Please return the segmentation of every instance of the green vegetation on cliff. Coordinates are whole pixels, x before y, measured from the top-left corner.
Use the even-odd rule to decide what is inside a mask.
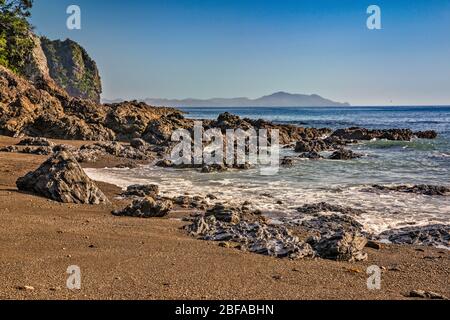
[[[30,35],[32,28],[27,19],[30,15],[30,10],[32,6],[32,0],[0,0],[0,64],[10,69],[16,73],[21,74],[26,66],[29,52],[33,50],[34,43]]]
[[[53,41],[43,37],[41,39],[41,46],[46,56],[48,65],[50,72],[50,76],[63,88],[69,93],[69,95],[93,100],[99,103],[102,90],[100,76],[95,62],[89,56],[84,48],[75,42],[69,39],[63,41],[57,40]]]

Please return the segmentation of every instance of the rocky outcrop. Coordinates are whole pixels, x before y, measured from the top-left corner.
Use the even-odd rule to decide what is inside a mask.
[[[441,246],[450,247],[450,225],[435,224],[437,225],[433,225],[414,227],[407,227],[399,229],[388,230],[383,232],[378,236],[381,238],[386,238],[393,243],[398,244],[423,245],[430,246]]]
[[[52,79],[60,86],[68,92],[69,96],[92,100],[100,104],[100,95],[102,91],[102,87],[99,72],[95,63],[81,46],[75,42],[69,39],[62,41],[58,40],[52,41],[44,37],[41,40],[41,46],[46,58],[48,65],[49,73]]]
[[[298,159],[299,158],[314,160],[318,160],[323,158],[318,152],[314,152],[315,151],[311,152],[301,153],[298,155]]]
[[[42,48],[41,42],[40,38],[30,32],[30,37],[34,44],[33,50],[30,53],[27,59],[27,62],[24,68],[23,73],[27,79],[34,83],[35,82],[42,78],[49,79],[50,77],[50,73],[46,56]]]
[[[437,138],[438,135],[436,131],[432,130],[429,130],[425,131],[421,131],[415,132],[415,136],[420,139],[433,139]]]
[[[204,210],[207,209],[208,205],[207,201],[203,198],[199,196],[196,196],[192,197],[184,195],[185,196],[179,196],[172,199],[173,203],[183,208],[196,209]]]
[[[153,198],[157,197],[159,193],[159,189],[158,185],[150,184],[148,185],[132,185],[127,187],[126,191],[124,191],[121,195],[121,196],[126,197],[144,197],[149,196]]]
[[[63,151],[70,151],[78,162],[95,162],[100,159],[110,156],[117,158],[128,159],[130,160],[129,165],[136,168],[137,164],[136,161],[147,161],[154,160],[155,155],[151,146],[145,145],[144,147],[136,148],[130,145],[113,141],[114,142],[99,142],[92,144],[85,144],[78,148],[70,145],[57,144],[57,145],[45,138],[36,138],[32,137],[23,139],[16,146],[8,146],[0,148],[0,152],[26,153],[30,154],[49,155]]]
[[[301,241],[283,226],[273,226],[257,221],[252,222],[242,221],[238,223],[231,223],[217,220],[214,214],[206,217],[202,216],[197,217],[192,224],[187,226],[186,228],[190,234],[204,240],[215,241],[219,241],[223,243],[245,251],[277,257],[301,258],[314,256],[314,252],[309,245]]]
[[[363,225],[350,216],[342,214],[329,214],[325,215],[317,215],[310,219],[302,221],[301,226],[305,229],[321,237],[329,238],[336,233],[342,231],[350,233],[360,234],[364,234]]]
[[[295,148],[295,152],[302,153],[307,153],[314,152],[316,153],[331,149],[330,148],[330,147],[324,140],[318,139],[316,140],[301,140],[297,142]]]
[[[391,186],[377,185],[373,185],[366,191],[381,191],[396,192],[411,193],[427,195],[432,196],[445,196],[450,195],[450,187],[435,185],[401,185]]]
[[[363,250],[367,243],[367,239],[359,234],[340,230],[332,235],[325,237],[311,237],[307,241],[321,258],[342,261],[357,261],[366,260],[368,256]]]
[[[354,140],[349,140],[343,139],[337,136],[330,136],[325,138],[317,138],[311,139],[307,138],[297,141],[294,150],[296,152],[301,153],[301,157],[315,159],[320,152],[326,151],[339,150],[343,148],[341,147],[347,145],[357,142]]]
[[[95,204],[108,203],[109,201],[103,193],[89,177],[84,172],[73,156],[67,152],[60,152],[47,160],[35,171],[29,173],[23,177],[19,178],[16,183],[19,190],[34,193],[59,202],[67,203],[88,204]]]
[[[228,129],[238,129],[247,130],[252,128],[256,130],[262,129],[266,129],[268,133],[268,137],[270,138],[271,130],[278,129],[279,137],[279,144],[288,144],[303,139],[316,139],[322,137],[331,133],[331,130],[325,128],[321,129],[311,128],[305,128],[292,125],[278,124],[261,119],[256,120],[245,118],[241,118],[235,115],[226,112],[219,115],[217,119],[206,124],[205,129],[214,128],[220,128],[223,134]]]
[[[54,147],[55,145],[54,143],[49,140],[45,138],[41,138],[39,137],[35,138],[31,137],[32,138],[26,138],[21,140],[17,145],[20,146],[35,146],[50,147]]]
[[[411,290],[408,296],[414,298],[420,298],[436,300],[447,300],[450,299],[443,295],[432,291],[418,290]]]
[[[25,135],[36,137],[59,138],[57,139],[108,141],[119,139],[129,141],[139,136],[147,127],[149,123],[169,114],[180,113],[176,109],[152,107],[138,102],[124,102],[120,104],[101,105],[89,100],[84,100],[71,97],[52,80],[42,78],[33,83],[15,74],[6,68],[0,66],[0,134],[14,137]]]
[[[290,167],[294,166],[295,162],[293,158],[289,157],[285,157],[281,160],[280,164],[281,166],[286,167]]]
[[[280,257],[300,258],[317,256],[326,259],[346,261],[358,261],[367,259],[367,255],[363,250],[367,243],[363,230],[363,226],[352,218],[344,214],[320,215],[303,222],[301,226],[303,230],[307,230],[309,234],[313,234],[305,242],[296,237],[288,227],[289,223],[281,225],[269,225],[264,218],[251,211],[249,207],[250,203],[245,202],[241,208],[227,207],[221,204],[217,204],[203,215],[199,215],[194,218],[191,224],[185,228],[194,236],[204,240],[221,241],[226,247],[233,247],[252,252]],[[312,211],[318,211],[317,207],[322,207],[323,211],[330,210],[355,213],[352,209],[338,206],[325,205],[321,204],[315,207]]]
[[[45,147],[37,146],[39,147],[31,146],[24,146],[26,147],[18,146],[5,146],[7,147],[2,147],[0,148],[0,152],[5,152],[29,154],[42,155],[50,155],[53,153],[53,149],[50,147]]]
[[[124,216],[144,218],[160,217],[164,217],[169,213],[172,208],[172,202],[165,200],[156,200],[149,196],[137,199],[132,202],[133,203],[121,210],[116,210],[112,212],[113,215],[118,216]]]
[[[184,118],[180,112],[171,113],[149,122],[143,134],[142,133],[142,138],[149,143],[153,144],[162,145],[169,145],[171,142],[171,137],[174,130],[179,129],[192,129],[193,125],[193,121]]]
[[[122,158],[137,160],[147,160],[152,159],[151,150],[142,150],[134,148],[130,145],[126,145],[116,142],[97,142],[99,143],[82,145],[78,150],[73,153],[79,158],[81,162],[90,162],[104,155],[111,155],[115,157]]]
[[[332,133],[332,137],[338,137],[343,139],[358,140],[363,140],[382,139],[398,141],[409,141],[413,138],[416,137],[428,139],[433,139],[437,137],[437,133],[433,131],[419,132],[415,133],[409,129],[397,129],[375,130],[371,130],[364,128],[356,127],[352,127],[347,129],[339,129]]]
[[[240,222],[242,213],[240,208],[227,207],[220,203],[218,203],[212,208],[207,211],[206,211],[205,215],[206,217],[211,216],[213,216],[219,221],[235,224]]]
[[[223,164],[213,164],[209,165],[204,165],[201,170],[202,173],[208,173],[219,172],[223,172],[228,170],[227,166]]]
[[[297,212],[304,214],[312,215],[325,212],[333,212],[340,213],[346,215],[361,215],[364,211],[362,210],[344,206],[331,204],[324,202],[318,202],[320,203],[306,204],[299,208],[297,208]]]
[[[330,215],[319,215],[311,219],[302,222],[302,227],[315,234],[306,240],[312,247],[316,251],[317,255],[323,258],[344,261],[358,261],[367,259],[367,254],[362,251],[367,243],[367,239],[363,231],[363,225],[358,222],[350,216],[343,214],[332,214]],[[354,213],[353,209],[335,206],[322,205],[317,206],[322,208],[326,211],[338,211]]]
[[[348,160],[360,158],[364,155],[357,153],[356,153],[351,150],[347,149],[340,149],[336,151],[328,158],[331,160]]]

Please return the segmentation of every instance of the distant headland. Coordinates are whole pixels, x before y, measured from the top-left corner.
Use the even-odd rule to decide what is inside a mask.
[[[148,98],[142,100],[150,105],[154,105],[178,107],[321,107],[344,106],[350,106],[350,104],[337,102],[324,98],[316,94],[307,95],[305,94],[293,94],[285,92],[279,92],[268,95],[256,99],[252,99],[244,97],[232,98],[192,99],[194,98],[184,99],[170,99]],[[104,99],[103,102],[107,103],[124,101],[122,99],[110,100]]]

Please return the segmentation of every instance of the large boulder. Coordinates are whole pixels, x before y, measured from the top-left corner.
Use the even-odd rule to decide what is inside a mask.
[[[68,152],[63,151],[56,154],[43,163],[36,171],[31,172],[17,180],[16,184],[19,190],[34,193],[59,202],[67,203],[88,204],[96,204],[109,203],[107,198],[91,179],[87,176],[73,156]]]
[[[330,259],[340,261],[359,261],[367,259],[367,253],[364,253],[363,250],[367,243],[367,239],[359,234],[341,230],[328,237],[316,238],[311,238],[307,241],[321,258]]]
[[[303,227],[314,234],[307,241],[321,258],[343,261],[359,261],[367,259],[367,255],[363,250],[367,243],[367,239],[362,225],[353,218],[343,213],[348,213],[353,212],[353,209],[344,207],[321,204],[315,209],[320,207],[319,211],[340,211],[340,214],[320,215],[308,220],[302,222]],[[307,210],[307,207],[303,207],[302,209]]]

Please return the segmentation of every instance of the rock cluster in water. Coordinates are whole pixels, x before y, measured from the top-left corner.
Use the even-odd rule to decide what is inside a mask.
[[[427,185],[421,184],[423,185],[399,185],[393,186],[373,185],[368,189],[365,190],[370,191],[388,191],[408,193],[420,194],[432,196],[443,196],[450,195],[450,187],[443,186],[437,185]]]
[[[398,141],[409,141],[415,137],[427,139],[433,139],[437,137],[437,133],[434,131],[418,132],[414,132],[409,129],[396,129],[374,130],[370,130],[365,128],[355,127],[345,129],[339,129],[332,133],[332,137],[337,137],[342,139],[353,140],[363,140],[382,139]]]
[[[329,159],[334,160],[348,160],[360,158],[362,157],[362,154],[356,153],[350,150],[342,148],[334,152],[333,153],[329,158]]]
[[[363,213],[364,211],[362,210],[344,206],[332,204],[325,202],[318,202],[320,203],[306,204],[299,208],[296,209],[299,213],[311,215],[317,214],[323,212],[337,212],[346,215],[359,215]]]

